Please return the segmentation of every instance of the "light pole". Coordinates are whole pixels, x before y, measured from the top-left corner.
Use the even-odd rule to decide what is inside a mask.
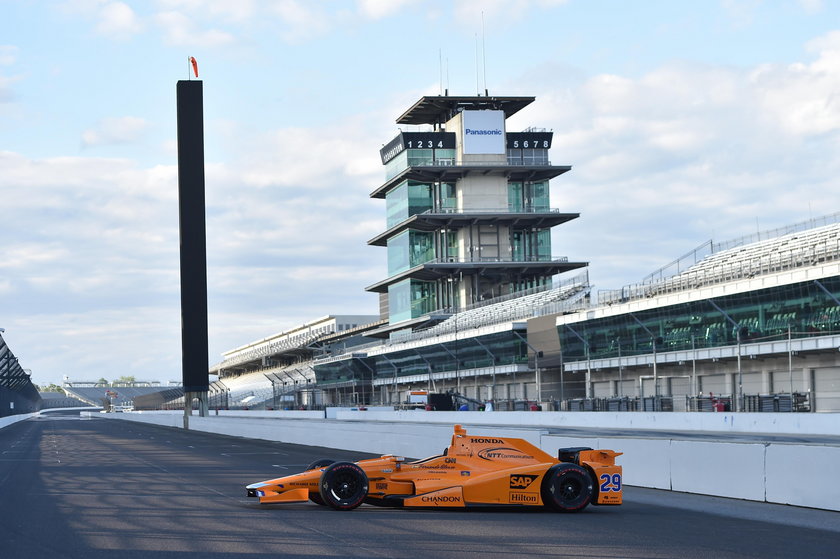
[[[541,404],[542,391],[541,382],[541,371],[539,365],[539,358],[543,356],[543,352],[538,350],[533,346],[519,333],[514,331],[514,332],[526,346],[534,352],[535,360],[535,374],[536,394],[537,402]],[[561,399],[562,397],[562,363],[561,365]]]

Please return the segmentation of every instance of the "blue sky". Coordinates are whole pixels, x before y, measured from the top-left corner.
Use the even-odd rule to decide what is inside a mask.
[[[815,0],[658,2],[517,0],[493,1],[333,0],[151,0],[146,2],[102,0],[0,1],[0,324],[7,342],[38,383],[120,377],[167,381],[180,379],[180,333],[175,115],[175,82],[188,77],[188,56],[196,56],[205,93],[210,335],[210,362],[219,362],[221,352],[327,314],[377,314],[377,299],[363,288],[386,277],[385,250],[365,244],[384,229],[384,204],[367,196],[385,179],[377,149],[396,135],[395,119],[420,97],[448,87],[450,94],[536,95],[537,101],[512,119],[509,131],[537,125],[555,131],[551,162],[574,167],[552,183],[552,206],[582,216],[554,231],[554,254],[588,262],[595,291],[631,284],[709,239],[723,240],[840,211],[836,185],[840,111],[840,3]]]

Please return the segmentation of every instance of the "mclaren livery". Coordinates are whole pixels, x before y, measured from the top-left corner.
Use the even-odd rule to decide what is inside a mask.
[[[403,457],[390,455],[353,462],[316,461],[301,473],[248,485],[246,494],[262,503],[285,503],[309,500],[339,510],[351,510],[364,503],[381,506],[412,507],[462,507],[496,505],[540,507],[546,506],[561,512],[577,512],[589,505],[620,505],[622,501],[622,468],[614,463],[620,452],[582,448],[561,448],[556,459],[523,439],[467,435],[460,425],[456,424],[450,445],[443,454],[408,463]]]

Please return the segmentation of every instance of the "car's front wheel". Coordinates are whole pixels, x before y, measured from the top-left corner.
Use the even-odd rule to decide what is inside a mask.
[[[592,478],[584,467],[571,463],[561,463],[553,466],[547,471],[542,483],[541,494],[544,503],[557,511],[566,512],[577,512],[583,509],[590,503],[594,490]]]
[[[319,459],[312,463],[307,467],[305,471],[324,468],[334,463],[334,460],[326,459]],[[321,506],[325,506],[326,504],[321,497],[319,492],[314,492],[310,491],[309,496],[310,501]]]
[[[368,479],[363,469],[352,462],[336,462],[327,467],[321,475],[319,486],[320,497],[325,504],[337,510],[350,510],[360,506],[367,495],[369,486]]]

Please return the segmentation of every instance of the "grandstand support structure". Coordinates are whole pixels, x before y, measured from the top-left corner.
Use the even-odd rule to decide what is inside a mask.
[[[2,335],[5,330],[0,330],[0,417],[34,412],[41,408],[42,400],[36,387],[32,384],[29,373],[20,365],[19,360],[7,345]]]

